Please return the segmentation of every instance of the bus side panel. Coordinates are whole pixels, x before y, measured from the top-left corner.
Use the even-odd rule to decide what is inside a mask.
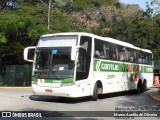
[[[144,73],[144,79],[146,79],[147,84],[147,88],[152,87],[153,87],[153,73]]]
[[[94,75],[94,79],[98,81],[99,79],[102,83],[103,87],[103,93],[106,94],[104,93],[109,93],[121,91],[125,91],[126,87],[125,89],[124,84],[126,84],[126,81],[125,83],[124,79],[122,75],[122,72],[117,73],[115,72],[94,72],[93,75]]]

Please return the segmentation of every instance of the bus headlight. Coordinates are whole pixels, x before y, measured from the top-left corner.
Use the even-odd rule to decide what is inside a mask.
[[[75,85],[75,83],[73,82],[67,82],[69,83],[65,82],[67,83],[62,83],[61,87],[62,86],[68,86]]]

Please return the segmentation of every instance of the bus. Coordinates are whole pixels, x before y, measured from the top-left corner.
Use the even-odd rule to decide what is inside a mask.
[[[26,47],[24,50],[24,60],[31,62],[33,62],[32,83],[31,82],[34,95],[43,95],[76,98],[86,96],[91,96],[92,100],[96,101],[101,95],[109,93],[125,91],[133,90],[139,93],[144,92],[146,88],[153,86],[153,71],[152,52],[149,50],[140,48],[133,45],[129,43],[120,41],[112,38],[106,37],[101,37],[90,33],[80,32],[68,32],[66,33],[61,33],[42,35],[39,40],[37,46]],[[29,52],[34,49],[35,49],[34,55],[34,59],[29,59]]]

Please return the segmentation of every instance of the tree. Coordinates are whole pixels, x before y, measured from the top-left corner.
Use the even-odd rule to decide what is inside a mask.
[[[34,45],[36,45],[40,36],[43,34],[62,32],[70,32],[74,31],[91,32],[98,35],[110,37],[131,43],[137,46],[145,48],[150,49],[154,52],[155,56],[158,56],[160,52],[159,47],[160,41],[159,43],[160,35],[159,37],[160,28],[159,24],[160,18],[158,12],[153,17],[149,12],[141,10],[139,6],[135,5],[127,5],[119,3],[118,0],[64,0],[52,0],[50,16],[50,30],[47,29],[48,24],[47,20],[48,16],[48,8],[49,0],[13,0],[11,1],[15,4],[14,9],[10,9],[10,5],[12,6],[14,4],[8,4],[11,0],[3,0],[0,4],[0,47],[0,64],[23,64],[24,62],[22,56],[24,47]],[[15,57],[17,59],[11,59]]]
[[[35,45],[36,45],[40,36],[44,34],[59,32],[78,31],[86,31],[85,27],[75,25],[70,21],[69,16],[68,14],[62,11],[62,9],[58,8],[53,8],[52,6],[51,13],[51,23],[50,30],[47,29],[47,18],[48,6],[41,4],[41,2],[35,3],[37,2],[36,0],[32,1],[27,1],[27,2],[24,0],[19,3],[14,11],[7,9],[0,11],[0,61],[0,65],[11,64],[23,64],[25,63],[23,59],[23,53],[24,47]]]
[[[12,12],[8,10],[2,11],[0,13],[1,18],[0,19],[0,44],[1,48],[0,57],[0,64],[20,64],[24,63],[23,58],[23,50],[25,46],[35,45],[36,42],[37,44],[37,38],[38,40],[39,36],[47,32],[47,26],[43,23],[44,21],[40,19],[37,19],[37,16],[42,16],[43,13],[40,8],[38,7],[36,7],[36,11],[34,10],[32,6],[28,7],[24,5],[21,6],[17,6],[18,11],[12,11]],[[41,15],[40,12],[41,12],[42,12]],[[31,12],[32,14],[29,13]],[[37,15],[38,12],[39,14]],[[26,11],[27,9],[27,13]]]

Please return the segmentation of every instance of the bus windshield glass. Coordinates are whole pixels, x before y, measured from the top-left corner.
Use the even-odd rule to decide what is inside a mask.
[[[34,74],[36,77],[43,78],[50,78],[60,80],[66,78],[74,77],[73,76],[73,64],[71,60],[71,47],[63,47],[59,48],[38,48],[36,52],[36,59],[35,70]]]

